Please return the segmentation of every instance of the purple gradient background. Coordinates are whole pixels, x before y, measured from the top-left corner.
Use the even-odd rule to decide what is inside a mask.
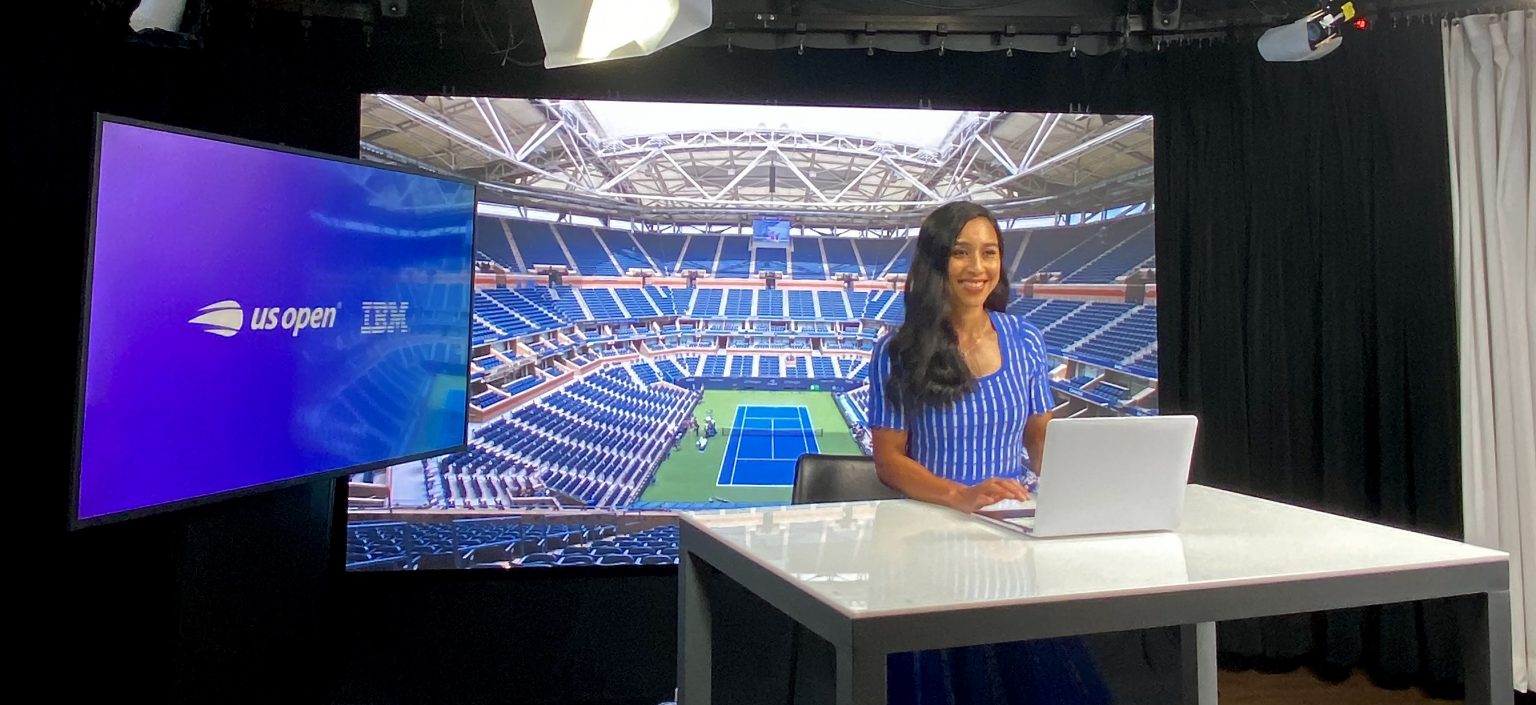
[[[464,438],[474,189],[469,184],[105,122],[102,126],[77,516],[87,519],[457,446]],[[335,328],[300,331],[249,329],[254,307],[338,307]],[[364,300],[410,301],[409,334],[361,335]],[[241,303],[247,321],[241,333],[224,339],[189,323],[201,307],[229,298]]]

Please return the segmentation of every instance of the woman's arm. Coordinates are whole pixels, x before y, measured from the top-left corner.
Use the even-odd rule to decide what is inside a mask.
[[[911,498],[970,513],[1004,499],[1026,500],[1030,497],[1021,484],[1014,480],[992,478],[971,486],[940,478],[906,454],[908,432],[885,428],[873,428],[872,433],[876,470],[882,482]]]
[[[1025,446],[1033,471],[1038,476],[1043,472],[1043,456],[1047,426],[1053,415],[1049,410],[1043,413],[1032,414],[1027,418],[1024,435]]]
[[[1051,369],[1042,333],[1025,321],[1021,326],[1023,333],[1022,344],[1029,371],[1025,402],[1028,411],[1023,441],[1033,472],[1038,476],[1043,472],[1043,456],[1048,423],[1052,418],[1055,405],[1054,396],[1050,386],[1050,375]]]

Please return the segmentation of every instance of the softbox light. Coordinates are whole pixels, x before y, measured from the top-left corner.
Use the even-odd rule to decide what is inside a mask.
[[[546,51],[545,68],[554,68],[647,55],[708,28],[712,20],[712,0],[533,0],[534,10]]]
[[[158,29],[173,32],[179,31],[185,9],[186,0],[142,0],[131,15],[129,25],[136,32],[148,29]]]

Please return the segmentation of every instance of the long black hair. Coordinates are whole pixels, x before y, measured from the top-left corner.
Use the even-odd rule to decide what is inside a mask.
[[[949,203],[932,212],[921,225],[904,290],[905,320],[887,343],[891,372],[885,383],[885,394],[907,412],[930,406],[942,407],[953,403],[972,389],[975,379],[959,352],[958,337],[952,318],[949,273],[949,265],[954,244],[964,226],[975,218],[986,218],[999,237],[999,259],[1006,262],[1002,252],[1001,231],[994,216],[985,208],[974,203],[962,201]],[[1005,311],[1008,300],[1009,282],[1006,267],[1001,267],[997,284],[984,303],[986,310]]]

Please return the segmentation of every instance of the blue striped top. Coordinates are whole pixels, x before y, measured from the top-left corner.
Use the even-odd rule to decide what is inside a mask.
[[[871,364],[868,420],[871,426],[908,432],[908,455],[937,476],[971,486],[993,476],[1021,479],[1033,493],[1037,479],[1028,468],[1023,434],[1028,416],[1049,412],[1053,405],[1049,382],[1049,365],[1042,333],[1022,316],[990,311],[999,342],[1003,364],[997,372],[978,379],[970,392],[948,408],[929,407],[916,411],[906,409],[886,394],[885,383],[892,373],[887,336],[875,345]]]

